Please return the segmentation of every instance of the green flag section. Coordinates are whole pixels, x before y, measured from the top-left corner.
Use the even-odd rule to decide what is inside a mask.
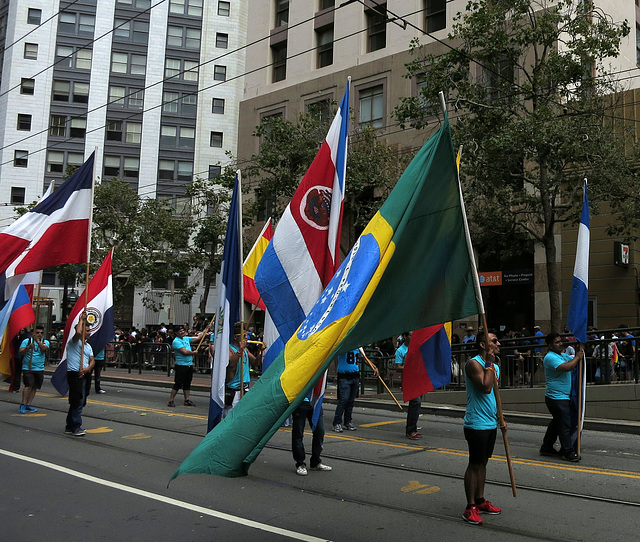
[[[173,475],[203,473],[231,477],[246,475],[251,464],[284,420],[308,395],[335,355],[407,331],[466,317],[478,313],[465,235],[455,159],[448,118],[441,129],[429,139],[405,171],[387,200],[366,228],[306,319],[287,343],[282,353],[226,418],[210,432],[185,460]]]

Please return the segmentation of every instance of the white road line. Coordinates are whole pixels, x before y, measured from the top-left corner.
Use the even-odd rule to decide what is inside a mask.
[[[309,535],[271,526],[244,518],[228,514],[175,499],[99,478],[85,474],[45,461],[29,457],[6,450],[0,448],[0,454],[48,468],[87,481],[157,501],[194,512],[238,524],[244,526],[306,542],[328,542],[327,539],[322,539]]]

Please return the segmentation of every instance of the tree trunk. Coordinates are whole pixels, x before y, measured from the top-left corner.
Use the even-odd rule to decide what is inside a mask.
[[[556,261],[557,252],[553,230],[543,237],[543,244],[545,249],[547,282],[550,308],[551,332],[561,333],[562,329],[562,316],[560,298],[560,267]]]
[[[200,314],[206,314],[206,308],[210,291],[212,279],[211,278],[212,274],[205,269],[204,276],[204,281],[203,285],[204,289],[202,297],[200,304]]]

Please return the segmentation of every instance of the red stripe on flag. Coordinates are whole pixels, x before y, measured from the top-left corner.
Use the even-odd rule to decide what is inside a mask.
[[[255,281],[250,277],[243,275],[244,300],[248,302],[258,306],[261,310],[266,310],[264,302],[261,298],[261,296],[257,289],[255,285]]]
[[[26,239],[8,234],[0,233],[0,246],[2,250],[0,254],[0,272],[4,272],[7,268],[28,246],[30,241]]]
[[[86,261],[87,253],[89,219],[81,219],[62,222],[49,226],[37,243],[30,248],[25,256],[17,266],[14,274],[20,274],[65,264]]]
[[[403,400],[406,402],[431,391],[435,390],[425,363],[427,361],[433,362],[435,360],[425,360],[422,355],[421,347],[431,339],[435,340],[435,336],[445,325],[440,324],[413,331],[410,344],[406,355],[403,373]]]
[[[331,159],[331,151],[328,144],[325,140],[318,153],[306,173],[291,201],[290,208],[293,217],[300,230],[310,255],[323,284],[327,284],[335,272],[338,258],[334,261],[327,245],[331,201],[335,172],[335,166]]]

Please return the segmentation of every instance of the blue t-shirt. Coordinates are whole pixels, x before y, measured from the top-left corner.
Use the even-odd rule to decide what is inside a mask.
[[[497,405],[495,395],[493,391],[487,394],[477,388],[467,374],[465,365],[465,377],[467,400],[467,406],[464,418],[464,426],[476,430],[489,430],[497,428]],[[484,371],[486,365],[480,354],[466,362],[469,363],[474,360],[480,363]],[[499,378],[500,372],[499,367],[494,363],[494,368],[496,373],[496,377]]]
[[[545,395],[552,399],[559,400],[569,400],[571,388],[571,371],[559,371],[556,367],[574,358],[565,353],[558,354],[550,351],[544,358],[544,363],[545,377],[547,381]]]
[[[101,351],[96,354],[95,354],[94,358],[96,361],[100,360],[100,361],[105,359],[105,349],[104,347]]]
[[[29,363],[31,360],[31,371],[43,371],[45,363],[45,351],[41,351],[37,341],[33,349],[34,350],[28,350],[25,354],[22,361],[22,370],[29,370]],[[20,349],[28,346],[34,340],[30,339],[24,339],[20,345]],[[48,347],[51,345],[47,339],[41,342],[43,342]]]
[[[408,349],[408,344],[404,343],[400,345],[396,351],[395,358],[395,364],[402,364],[406,361],[405,360]]]
[[[250,382],[249,355],[246,349],[243,352],[243,360],[242,362],[244,366],[243,371],[243,380],[245,384],[251,383]],[[239,362],[235,374],[232,380],[227,383],[227,386],[232,389],[239,390],[240,388],[240,378],[241,368]],[[230,349],[234,352],[238,351],[239,347],[233,345],[229,345]]]
[[[77,372],[80,368],[80,360],[82,348],[82,341],[81,339],[74,343],[71,335],[66,345],[66,350],[65,350],[67,362],[67,372]],[[93,351],[91,346],[89,343],[85,343],[84,349],[84,353],[82,361],[83,368],[89,367],[90,359],[93,355]]]
[[[175,364],[183,366],[193,366],[193,356],[188,354],[184,354],[179,350],[184,347],[187,350],[191,351],[191,342],[193,338],[184,336],[183,338],[176,337],[172,343],[172,347],[175,353]]]
[[[338,360],[337,373],[359,373],[359,368],[357,360],[357,356],[359,351],[360,350],[356,349],[349,352],[338,356]]]

